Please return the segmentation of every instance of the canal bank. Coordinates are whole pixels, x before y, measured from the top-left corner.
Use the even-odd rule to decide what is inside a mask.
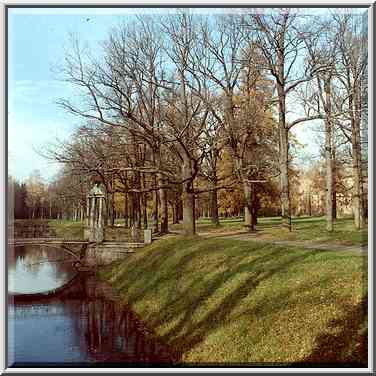
[[[122,301],[126,302],[168,346],[181,355],[182,364],[190,365],[294,365],[363,366],[367,361],[367,329],[366,302],[367,256],[338,251],[308,250],[297,247],[288,247],[225,239],[177,238],[160,240],[131,255],[127,259],[103,268],[99,271],[100,278],[110,283],[118,292]]]

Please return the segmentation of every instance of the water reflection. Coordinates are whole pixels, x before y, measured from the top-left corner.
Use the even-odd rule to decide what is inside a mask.
[[[79,314],[80,320],[76,321],[78,332],[84,333],[87,352],[89,358],[99,362],[134,363],[170,363],[172,359],[169,351],[164,346],[154,339],[141,322],[137,320],[131,311],[123,309],[111,301],[101,300],[97,299],[91,301],[87,300],[81,305]]]
[[[61,249],[44,246],[35,246],[30,245],[22,246],[10,247],[8,259],[8,289],[10,293],[37,293],[47,291],[61,286],[73,278],[76,273],[73,263],[74,259],[70,254]]]
[[[72,286],[52,298],[44,298],[36,296],[33,300],[25,299],[21,296],[16,296],[9,306],[9,345],[9,364],[15,366],[60,366],[64,365],[85,366],[105,364],[109,366],[155,366],[171,364],[178,359],[175,354],[155,337],[135,315],[132,311],[116,302],[117,297],[109,286],[98,281],[94,275],[86,273],[79,275]],[[27,252],[21,250],[20,254],[24,252],[23,258],[29,261]]]

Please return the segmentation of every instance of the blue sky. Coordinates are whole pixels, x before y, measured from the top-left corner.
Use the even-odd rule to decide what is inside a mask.
[[[40,156],[35,151],[57,138],[67,138],[80,120],[67,114],[55,104],[57,97],[69,97],[72,93],[72,88],[67,84],[58,80],[58,76],[52,69],[64,59],[64,49],[68,46],[69,33],[77,33],[86,41],[92,44],[105,38],[111,26],[117,24],[123,16],[103,15],[88,11],[77,14],[64,14],[68,10],[63,10],[63,14],[51,14],[51,10],[44,11],[9,9],[9,27],[8,32],[9,44],[8,65],[9,69],[8,110],[8,151],[9,173],[19,179],[26,179],[34,169],[39,169],[45,178],[50,178],[58,171],[58,165],[51,163]]]
[[[70,85],[58,80],[58,76],[52,69],[64,60],[64,51],[68,47],[70,33],[78,34],[81,40],[87,42],[93,47],[100,41],[105,39],[110,29],[132,14],[151,11],[147,9],[127,8],[108,9],[90,8],[47,8],[43,9],[31,8],[15,8],[9,10],[8,42],[9,50],[8,57],[9,77],[8,101],[9,106],[8,117],[8,158],[9,174],[21,180],[26,179],[34,169],[39,169],[45,179],[51,179],[58,170],[58,165],[41,157],[36,151],[57,138],[66,139],[81,120],[67,114],[55,104],[56,100],[61,97],[69,98],[73,92]],[[156,11],[164,13],[164,9]]]
[[[79,34],[80,40],[88,42],[93,48],[98,41],[104,40],[111,28],[122,21],[132,13],[151,12],[146,9],[115,9],[107,8],[103,9],[55,8],[40,9],[32,8],[9,8],[8,47],[9,88],[8,95],[9,104],[8,121],[8,158],[9,174],[21,180],[27,178],[34,169],[39,169],[45,179],[51,179],[58,170],[59,166],[41,157],[36,151],[57,138],[66,139],[76,126],[80,123],[80,119],[67,114],[55,104],[56,100],[61,97],[69,98],[73,93],[71,86],[58,80],[57,73],[52,69],[64,60],[64,49],[68,47],[70,33]],[[307,144],[307,155],[315,154],[317,150],[312,135],[306,128],[296,131],[303,143]],[[213,8],[207,11],[209,13],[222,10]],[[201,8],[200,12],[206,12]]]

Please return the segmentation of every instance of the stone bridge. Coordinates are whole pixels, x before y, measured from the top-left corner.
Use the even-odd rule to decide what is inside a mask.
[[[81,265],[85,266],[104,265],[116,260],[124,258],[127,254],[135,252],[139,248],[145,247],[145,243],[127,242],[106,241],[99,243],[81,240],[72,240],[53,238],[25,238],[23,239],[13,239],[9,240],[8,245],[12,246],[35,245],[44,245],[50,247],[54,247],[62,249],[72,255]]]
[[[76,258],[78,263],[85,266],[103,265],[111,262],[115,260],[124,258],[129,253],[133,253],[136,249],[141,248],[152,242],[152,237],[151,230],[147,229],[143,233],[138,229],[133,228],[129,230],[129,234],[126,241],[122,241],[113,235],[119,230],[115,228],[106,230],[104,223],[104,211],[106,210],[104,189],[96,183],[89,193],[87,199],[87,214],[84,231],[84,239],[67,239],[54,237],[54,232],[51,232],[47,225],[38,223],[36,228],[28,227],[26,231],[23,229],[14,231],[14,239],[11,235],[8,244],[11,246],[34,245],[44,245],[50,247],[62,248]],[[108,240],[106,235],[115,240]],[[47,235],[49,237],[42,237],[41,234]],[[30,237],[33,233],[34,237]]]

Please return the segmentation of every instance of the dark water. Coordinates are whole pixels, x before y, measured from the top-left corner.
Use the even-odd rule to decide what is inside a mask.
[[[8,366],[21,366],[26,367],[39,366],[114,366],[118,367],[133,366],[167,366],[177,359],[168,348],[155,337],[135,315],[132,311],[116,302],[116,296],[108,286],[100,282],[91,273],[77,273],[73,265],[73,259],[62,250],[43,247],[16,247],[13,260],[9,260],[9,290],[19,294],[24,292],[29,293],[26,297],[22,295],[16,295],[8,301]],[[30,292],[44,292],[68,283],[68,287],[48,297],[38,294],[31,296]]]

